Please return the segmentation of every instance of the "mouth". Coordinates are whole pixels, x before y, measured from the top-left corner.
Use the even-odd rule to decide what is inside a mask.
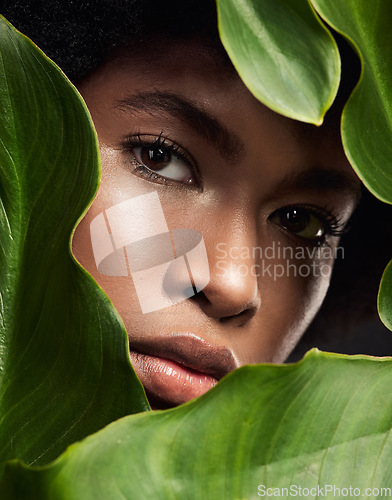
[[[132,341],[132,347],[130,347],[130,358],[134,369],[144,387],[152,409],[160,409],[169,408],[186,402],[203,394],[216,385],[221,378],[239,366],[238,362],[230,349],[225,346],[214,346],[194,334],[189,333],[185,334],[173,334],[142,342]]]

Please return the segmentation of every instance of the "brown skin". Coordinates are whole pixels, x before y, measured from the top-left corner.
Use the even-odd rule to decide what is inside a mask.
[[[282,362],[292,350],[320,307],[328,287],[330,277],[323,265],[333,266],[333,258],[317,258],[293,261],[298,266],[305,264],[314,268],[309,277],[285,276],[275,279],[267,274],[263,276],[251,267],[262,262],[240,249],[224,259],[218,249],[265,247],[276,245],[295,248],[337,248],[339,236],[327,234],[321,238],[314,235],[325,230],[326,224],[320,215],[312,215],[304,230],[299,231],[283,222],[277,210],[293,205],[331,212],[343,224],[347,222],[357,202],[359,183],[345,157],[337,135],[330,126],[314,127],[285,118],[271,111],[256,100],[230,68],[220,63],[203,44],[196,41],[185,45],[171,43],[144,45],[143,51],[122,52],[109,60],[79,85],[97,130],[102,158],[102,181],[96,198],[75,232],[72,246],[75,256],[107,293],[124,321],[132,348],[145,353],[157,342],[187,345],[185,358],[172,353],[166,357],[161,349],[152,366],[131,354],[131,359],[154,408],[177,405],[205,391],[192,386],[183,390],[184,379],[159,378],[150,371],[168,368],[165,359],[175,360],[170,366],[175,371],[185,364],[218,380],[225,370],[216,374],[197,359],[207,359],[209,350],[217,356],[228,356],[227,371],[247,363]],[[90,237],[90,222],[102,211],[122,201],[152,191],[158,192],[169,228],[189,228],[201,231],[207,248],[211,280],[202,293],[163,310],[142,314],[131,278],[104,276],[96,270]],[[143,161],[158,173],[162,165],[148,161],[148,147],[127,146],[127,137],[139,135],[144,143],[153,142],[160,136],[165,139],[164,147],[172,143],[181,146],[176,154],[186,154],[186,160],[180,160],[169,175],[177,179],[150,178],[135,170],[137,163]],[[206,129],[200,119],[181,117],[176,110],[169,111],[166,98],[150,96],[144,101],[133,102],[136,110],[118,103],[139,93],[159,92],[167,94],[179,96],[220,122],[237,140],[229,142],[226,135],[219,145],[212,140],[214,131]],[[282,259],[270,260],[266,264],[285,263]],[[193,351],[195,362],[188,361]],[[312,175],[316,168],[323,174]]]

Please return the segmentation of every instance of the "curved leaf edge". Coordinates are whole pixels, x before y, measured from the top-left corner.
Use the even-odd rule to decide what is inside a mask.
[[[322,15],[322,13],[317,10],[314,0],[309,0],[317,13],[323,21],[327,24],[346,40],[354,50],[360,61],[361,69],[358,81],[344,105],[341,117],[341,135],[344,152],[350,164],[358,177],[371,194],[381,201],[388,204],[392,204],[392,199],[388,199],[377,191],[377,186],[372,185],[362,173],[360,167],[359,169],[347,145],[347,141],[345,137],[344,121],[347,108],[350,104],[351,99],[353,98],[360,87],[362,83],[364,74],[364,58],[360,49],[354,40],[342,30],[332,23]]]
[[[98,192],[101,181],[101,161],[98,136],[89,110],[81,94],[75,85],[71,81],[61,68],[40,49],[29,37],[25,35],[9,22],[4,16],[0,14],[0,22],[4,22],[7,26],[21,37],[28,43],[33,45],[46,61],[50,65],[60,72],[69,85],[85,114],[85,117],[91,128],[95,148],[97,152],[97,163],[98,169],[96,173],[97,177],[96,185],[93,193],[85,208],[76,221],[69,236],[68,245],[68,250],[69,256],[74,265],[84,274],[85,279],[89,281],[94,287],[98,289],[103,296],[108,308],[111,308],[111,312],[117,319],[123,331],[123,339],[125,352],[129,353],[129,341],[126,329],[123,320],[106,292],[96,281],[88,271],[81,265],[72,252],[72,242],[76,228],[89,210]],[[145,397],[146,405],[146,409],[142,412],[151,410],[144,388],[142,384],[134,371],[129,355],[128,354],[127,359],[129,368],[139,382],[139,386]]]
[[[112,307],[112,312],[117,318],[123,330],[124,339],[124,343],[126,347],[126,352],[128,352],[129,342],[126,329],[123,320],[109,297],[103,288],[99,285],[88,271],[81,265],[72,252],[72,241],[77,227],[90,208],[98,192],[101,182],[101,161],[98,136],[89,110],[82,96],[77,88],[59,66],[52,60],[29,38],[12,25],[5,17],[0,14],[0,20],[6,23],[8,27],[15,31],[29,43],[33,44],[47,62],[58,70],[68,82],[80,104],[85,114],[92,131],[97,155],[97,163],[98,167],[97,176],[97,183],[94,191],[91,196],[91,198],[84,210],[76,221],[70,235],[68,243],[68,249],[71,260],[83,273],[87,279],[97,287],[105,297],[108,307]],[[134,371],[129,355],[128,360],[131,371]],[[145,390],[138,378],[141,387],[145,395]]]
[[[349,161],[349,162],[356,174],[368,191],[381,201],[387,204],[392,204],[391,200],[386,198],[377,191],[377,186],[373,186],[362,173],[360,168],[357,167],[349,149],[348,150],[343,127],[345,113],[352,97],[353,97],[360,87],[363,79],[364,71],[364,59],[361,51],[353,39],[342,30],[339,29],[331,23],[318,11],[316,6],[314,6],[320,17],[349,43],[359,58],[361,66],[361,70],[358,81],[355,86],[345,104],[342,112],[341,121],[341,133],[343,146],[345,154]],[[380,283],[377,298],[377,304],[378,314],[385,327],[392,331],[392,323],[387,318],[385,314],[382,310],[382,305],[385,283],[387,279],[387,275],[392,268],[392,259],[384,270]],[[309,0],[314,4],[313,0]]]
[[[389,316],[392,316],[392,311],[390,315],[389,315],[384,312],[384,295],[392,295],[392,290],[388,291],[386,289],[388,285],[386,284],[390,279],[390,275],[392,278],[392,259],[385,269],[382,276],[378,292],[377,299],[377,303],[378,311],[380,319],[386,328],[392,331],[392,321]]]
[[[313,123],[318,126],[322,125],[326,113],[332,106],[334,102],[338,92],[340,84],[341,78],[341,59],[339,49],[336,41],[332,32],[328,28],[317,11],[312,3],[312,0],[308,0],[309,7],[312,10],[317,21],[326,34],[330,39],[335,52],[335,60],[337,64],[335,68],[336,74],[336,79],[332,88],[331,86],[331,92],[329,98],[326,102],[321,114],[319,123]]]
[[[242,77],[242,73],[234,52],[222,26],[222,22],[219,4],[220,0],[216,0],[218,24],[218,30],[221,42],[239,76],[244,84],[256,99],[273,111],[283,116],[302,122],[311,124],[320,127],[323,123],[325,115],[332,105],[336,97],[339,87],[341,75],[341,61],[337,43],[331,32],[323,22],[317,11],[312,4],[311,0],[307,0],[310,8],[314,13],[314,18],[330,39],[334,48],[336,57],[337,65],[335,68],[336,75],[336,79],[333,86],[331,86],[331,92],[329,97],[322,108],[321,113],[313,116],[298,113],[281,106],[259,94],[254,92],[252,88],[250,88]]]
[[[0,485],[6,477],[7,473],[7,469],[12,469],[19,468],[33,472],[43,472],[62,465],[62,462],[66,462],[69,456],[84,446],[85,442],[96,439],[114,426],[126,422],[135,422],[140,419],[151,418],[156,418],[159,414],[166,415],[169,413],[188,413],[193,408],[204,403],[204,401],[213,397],[216,390],[229,383],[234,378],[242,376],[247,373],[249,378],[253,378],[253,372],[272,367],[278,371],[289,371],[294,369],[299,370],[305,365],[311,363],[319,363],[324,360],[339,360],[360,361],[380,363],[392,363],[392,357],[380,357],[360,354],[356,355],[340,354],[322,351],[316,348],[313,348],[304,355],[302,359],[296,362],[278,365],[273,363],[267,363],[252,365],[245,365],[235,370],[224,377],[216,386],[200,397],[187,402],[182,405],[169,409],[138,413],[120,418],[120,419],[109,424],[103,428],[81,440],[70,445],[61,455],[51,462],[45,465],[39,466],[30,466],[18,459],[10,460],[4,463],[3,473],[0,479]]]

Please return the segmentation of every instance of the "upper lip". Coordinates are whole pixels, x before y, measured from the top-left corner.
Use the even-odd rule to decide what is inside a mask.
[[[213,377],[219,380],[224,376],[238,367],[239,364],[231,349],[226,346],[217,346],[210,343],[198,336],[192,333],[181,333],[151,338],[146,341],[139,342],[132,339],[130,341],[130,350],[143,354],[162,358],[170,360],[191,369]]]

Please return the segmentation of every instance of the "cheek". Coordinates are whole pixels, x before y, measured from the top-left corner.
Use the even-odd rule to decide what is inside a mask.
[[[132,174],[129,166],[122,160],[118,151],[101,145],[102,173],[100,186],[97,195],[85,216],[75,230],[72,245],[73,254],[83,267],[88,271],[107,294],[120,314],[128,330],[133,329],[140,319],[145,324],[146,318],[142,313],[141,303],[152,300],[150,290],[136,289],[134,279],[130,275],[131,264],[138,269],[151,268],[163,262],[169,262],[173,257],[173,252],[169,229],[191,228],[185,223],[190,221],[184,214],[183,208],[186,204],[180,195],[166,196],[161,187],[145,181]],[[109,259],[113,248],[121,249],[120,255],[125,269],[125,276],[108,276],[120,268],[119,258]],[[130,253],[122,250],[130,244],[136,247],[130,260]],[[163,254],[166,247],[167,259]],[[165,235],[169,238],[159,238]],[[143,241],[149,242],[143,246]]]
[[[286,261],[269,259],[259,263],[258,287],[260,291],[261,301],[261,307],[253,321],[252,329],[247,333],[234,339],[238,356],[242,364],[251,363],[281,363],[285,361],[316,314],[322,303],[329,286],[332,260],[315,261],[298,260],[294,263]]]
[[[95,248],[99,247],[105,253],[105,243],[108,239],[106,233],[112,233],[107,215],[110,211],[115,212],[116,208],[128,200],[145,195],[150,196],[155,190],[133,176],[129,169],[119,161],[119,153],[112,149],[101,146],[101,156],[102,166],[101,183],[97,194],[86,214],[77,227],[72,242],[72,251],[78,261],[93,277],[109,296],[125,322],[128,315],[134,316],[141,311],[130,276],[109,276],[103,272],[99,272],[97,265],[97,257],[94,253],[92,238],[95,238]],[[121,217],[116,217],[116,230],[118,238],[126,238],[130,235],[142,232],[145,226],[149,224],[153,218],[147,202],[144,207],[140,206],[136,213],[126,213]],[[98,227],[93,235],[91,229],[92,223],[100,217],[103,221],[103,227]],[[112,267],[116,265],[116,261],[112,261]],[[163,221],[157,221],[158,225]]]
[[[329,286],[332,269],[333,260],[320,260],[307,262],[301,261],[296,263],[296,266],[292,268],[292,273],[286,279],[289,283],[286,287],[283,281],[277,291],[281,296],[285,296],[287,301],[285,304],[280,301],[280,317],[284,318],[282,328],[282,342],[274,357],[273,362],[281,362],[285,360],[297,343],[317,313],[325,297]]]
[[[81,265],[89,272],[98,284],[106,293],[109,297],[125,323],[127,323],[127,316],[134,317],[138,313],[140,308],[137,299],[132,282],[129,276],[108,276],[98,271],[95,257],[93,252],[93,248],[91,239],[90,226],[95,217],[102,212],[102,207],[93,203],[88,212],[76,229],[72,243],[72,252]]]

